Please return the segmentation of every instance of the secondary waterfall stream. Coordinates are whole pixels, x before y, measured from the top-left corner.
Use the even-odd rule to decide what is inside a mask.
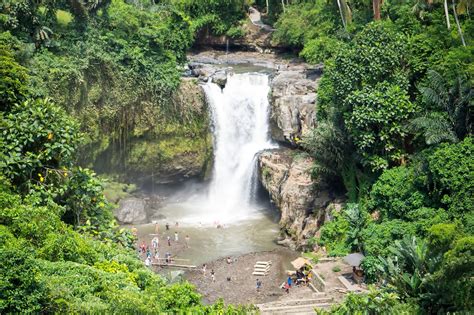
[[[269,137],[269,108],[268,95],[270,91],[268,76],[264,74],[254,73],[228,75],[226,87],[222,89],[216,84],[209,81],[204,87],[212,115],[214,142],[214,165],[208,198],[208,215],[215,216],[215,221],[222,222],[231,222],[252,212],[254,206],[256,179],[256,161],[257,153],[264,149],[273,147]]]

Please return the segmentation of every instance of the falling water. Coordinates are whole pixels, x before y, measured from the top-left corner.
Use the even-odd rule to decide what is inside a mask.
[[[204,88],[211,110],[213,124],[214,146],[214,167],[207,202],[208,213],[223,221],[227,221],[247,215],[254,210],[252,203],[254,174],[256,173],[256,161],[257,153],[264,149],[273,147],[269,137],[269,109],[268,94],[270,90],[268,75],[252,73],[229,75],[224,90],[214,83],[208,82]]]

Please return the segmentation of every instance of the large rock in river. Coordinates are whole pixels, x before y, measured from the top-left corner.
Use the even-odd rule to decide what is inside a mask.
[[[268,192],[272,201],[281,212],[280,227],[286,239],[281,243],[293,247],[301,247],[306,245],[308,240],[315,235],[324,222],[331,219],[331,211],[337,211],[341,208],[342,198],[338,198],[322,183],[312,178],[311,171],[314,162],[312,158],[302,152],[285,148],[283,149],[269,150],[262,152],[259,158],[259,178],[264,187]]]
[[[126,224],[133,224],[142,223],[147,220],[146,208],[146,204],[145,200],[139,198],[135,198],[131,197],[133,198],[128,198],[124,199],[119,202],[119,207],[115,211],[115,216],[117,220],[121,223]]]

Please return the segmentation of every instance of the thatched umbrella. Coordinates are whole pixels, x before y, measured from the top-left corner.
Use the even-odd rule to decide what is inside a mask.
[[[361,263],[362,261],[365,257],[363,254],[359,253],[353,253],[348,255],[343,258],[345,262],[347,262],[349,265],[358,267]]]
[[[309,261],[306,259],[302,257],[300,257],[291,262],[294,268],[299,269],[304,266],[308,264],[309,265],[311,265]]]

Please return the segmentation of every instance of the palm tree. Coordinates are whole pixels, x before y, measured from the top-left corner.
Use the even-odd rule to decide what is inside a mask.
[[[426,143],[430,145],[439,143],[443,141],[456,142],[463,139],[466,135],[472,132],[471,104],[474,92],[468,80],[462,76],[458,76],[453,84],[449,85],[445,78],[439,73],[433,70],[429,70],[427,74],[427,84],[419,88],[423,102],[427,107],[424,113],[420,116],[413,119],[410,123],[410,128],[415,132],[421,132],[425,139]]]
[[[412,237],[408,236],[402,240],[397,240],[394,245],[390,248],[391,256],[386,259],[379,256],[381,263],[379,268],[385,276],[388,283],[396,288],[400,296],[410,298],[418,298],[424,291],[424,285],[426,278],[438,268],[441,262],[441,255],[432,255],[428,248],[426,241],[422,239],[418,239],[414,236]]]

